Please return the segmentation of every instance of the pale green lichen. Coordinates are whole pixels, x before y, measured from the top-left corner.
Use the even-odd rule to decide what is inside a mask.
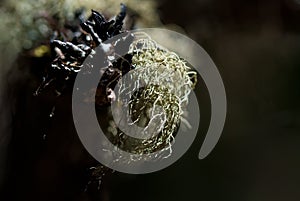
[[[154,152],[162,150],[168,153],[163,155],[164,158],[172,153],[171,145],[175,138],[176,133],[180,125],[183,114],[187,107],[189,95],[193,89],[196,83],[197,73],[182,59],[175,53],[160,46],[148,36],[142,33],[143,37],[133,42],[130,47],[129,53],[133,55],[132,61],[133,69],[130,73],[130,80],[120,80],[119,85],[117,103],[120,107],[127,108],[122,111],[129,111],[124,118],[127,122],[128,132],[133,123],[145,128],[140,133],[141,136],[150,132],[159,131],[159,133],[151,138],[143,139],[129,137],[121,128],[116,136],[116,129],[109,129],[114,131],[114,139],[116,139],[116,144],[121,149],[134,154],[130,159],[121,158],[124,156],[116,157],[118,161],[123,159],[125,163],[131,160],[147,160],[147,155]],[[117,127],[117,125],[110,125],[113,127]],[[158,155],[154,157],[160,158]]]

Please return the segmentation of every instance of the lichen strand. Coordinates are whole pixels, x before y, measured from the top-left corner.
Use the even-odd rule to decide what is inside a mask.
[[[147,83],[150,83],[156,85],[160,85],[170,90],[170,92],[178,97],[180,101],[180,105],[186,105],[188,102],[188,96],[195,85],[197,80],[197,76],[196,72],[191,70],[184,60],[180,58],[177,54],[168,50],[158,46],[154,40],[148,39],[141,39],[131,44],[130,50],[133,54],[132,62],[135,69],[134,73],[138,80],[143,80]]]
[[[140,135],[151,134],[157,131],[161,131],[158,134],[148,139],[141,139],[132,137],[118,129],[118,134],[109,139],[122,150],[135,154],[149,154],[162,149],[166,148],[168,149],[179,126],[180,114],[180,107],[178,98],[171,93],[168,89],[158,85],[149,85],[145,88],[142,88],[135,93],[129,101],[127,105],[123,105],[123,107],[127,107],[129,111],[129,115],[125,117],[128,121],[128,125],[129,131],[131,126],[129,121],[131,120],[136,124],[144,128]],[[125,89],[123,93],[129,93]]]
[[[116,153],[118,156],[116,160],[139,160],[149,159],[149,154],[161,150],[165,151],[162,156],[166,157],[172,153],[171,145],[174,140],[180,124],[180,121],[188,103],[188,96],[193,89],[196,83],[197,73],[187,66],[186,62],[175,53],[161,47],[154,41],[147,36],[142,39],[138,39],[131,44],[129,53],[133,55],[132,60],[132,65],[134,70],[130,72],[132,82],[119,82],[119,96],[117,100],[122,107],[127,107],[129,111],[127,116],[128,124],[130,128],[130,121],[144,128],[143,133],[150,132],[154,130],[160,130],[158,134],[148,139],[138,139],[129,136],[119,129],[110,128],[109,130],[114,132],[110,136],[110,140],[122,150],[135,154],[135,156],[128,159],[124,158]],[[129,100],[124,98],[125,93],[127,97],[131,97]],[[114,123],[111,127],[118,127]],[[148,157],[143,155],[148,153]],[[155,157],[160,158],[157,154]],[[160,110],[155,109],[160,107]]]

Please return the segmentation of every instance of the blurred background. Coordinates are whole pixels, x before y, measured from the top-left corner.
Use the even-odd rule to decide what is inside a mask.
[[[82,146],[76,134],[72,121],[70,101],[71,90],[57,101],[49,91],[38,98],[31,96],[42,80],[39,69],[44,65],[49,65],[51,61],[46,50],[37,49],[48,42],[52,27],[58,24],[42,16],[60,16],[60,20],[70,18],[75,9],[84,5],[87,10],[93,8],[113,15],[118,12],[120,1],[99,0],[95,1],[37,1],[24,0],[20,1],[0,1],[1,34],[0,109],[0,174],[1,200],[105,200],[109,201],[122,200],[167,201],[188,200],[223,201],[300,201],[300,109],[298,104],[300,100],[300,0],[266,0],[262,1],[230,0],[167,0],[147,1],[129,0],[123,1],[130,9],[130,19],[136,23],[133,28],[150,27],[165,27],[185,34],[203,47],[211,57],[220,71],[227,92],[228,110],[225,127],[221,138],[213,152],[202,161],[197,157],[209,123],[210,107],[207,91],[203,81],[199,81],[203,92],[200,96],[201,121],[198,135],[189,151],[173,165],[161,171],[145,175],[131,175],[116,173],[105,176],[99,190],[94,187],[84,193],[85,185],[87,181],[86,169],[96,163]],[[48,117],[55,101],[55,117],[50,122]]]

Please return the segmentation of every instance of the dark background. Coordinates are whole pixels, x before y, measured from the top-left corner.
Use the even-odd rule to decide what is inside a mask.
[[[15,121],[13,121],[13,134],[8,154],[6,175],[3,190],[3,200],[100,200],[161,201],[194,200],[217,201],[300,201],[300,109],[298,105],[300,96],[300,1],[294,0],[251,1],[241,0],[165,0],[159,2],[158,12],[163,24],[175,24],[183,28],[187,35],[199,43],[211,57],[217,66],[223,79],[227,94],[228,108],[226,123],[221,139],[211,154],[201,161],[197,158],[209,121],[209,102],[204,84],[203,93],[200,98],[201,114],[202,120],[198,136],[189,151],[173,165],[161,171],[145,175],[130,175],[115,173],[106,177],[98,191],[93,189],[84,194],[84,189],[86,166],[95,163],[82,147],[74,129],[71,117],[71,108],[67,97],[58,101],[56,109],[56,117],[51,123],[50,130],[44,131],[51,134],[45,142],[41,134],[44,127],[49,128],[49,122],[43,119],[51,110],[51,104],[54,100],[49,100],[47,94],[41,97],[44,106],[37,107],[41,100],[32,99],[32,91],[39,81],[32,77],[15,82],[16,92],[10,95],[17,95]],[[40,61],[35,61],[37,66]]]

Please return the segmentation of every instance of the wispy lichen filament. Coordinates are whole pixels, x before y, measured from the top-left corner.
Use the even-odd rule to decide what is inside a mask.
[[[148,134],[155,131],[160,132],[148,139],[138,139],[127,136],[122,130],[118,130],[118,133],[115,139],[116,143],[120,149],[127,151],[133,154],[129,159],[122,159],[125,160],[144,160],[148,158],[144,155],[150,156],[150,154],[160,150],[165,151],[166,155],[160,156],[156,153],[155,158],[168,157],[172,152],[171,146],[175,139],[175,136],[180,124],[185,109],[188,103],[188,97],[196,82],[197,73],[187,66],[186,62],[175,53],[168,50],[160,46],[153,40],[145,34],[143,32],[136,34],[136,40],[130,45],[129,54],[133,54],[132,61],[133,70],[130,73],[130,81],[127,80],[119,82],[119,95],[116,101],[123,107],[128,108],[126,114],[122,117],[127,123],[129,128],[135,124],[144,128],[140,135]],[[117,160],[122,160],[121,156]]]

